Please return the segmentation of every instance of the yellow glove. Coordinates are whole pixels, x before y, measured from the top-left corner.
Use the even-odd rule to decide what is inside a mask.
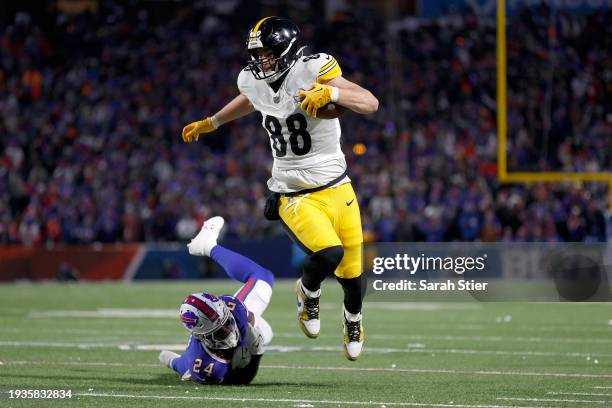
[[[301,91],[297,93],[302,100],[300,106],[307,114],[315,118],[318,110],[318,109],[333,101],[337,100],[338,90],[331,86],[318,83],[313,83],[308,91]]]
[[[203,120],[194,122],[184,127],[182,131],[182,138],[184,142],[190,142],[195,141],[197,142],[201,133],[208,133],[213,131],[219,128],[213,122],[212,117],[208,117]]]

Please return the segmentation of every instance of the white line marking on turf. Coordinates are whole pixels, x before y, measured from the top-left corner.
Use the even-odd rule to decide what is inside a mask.
[[[445,369],[429,369],[407,368],[379,368],[357,367],[326,367],[310,366],[264,365],[265,368],[286,369],[300,369],[326,371],[355,371],[394,372],[417,373],[446,374],[484,375],[501,376],[532,376],[555,377],[584,378],[608,378],[612,379],[612,374],[571,373],[543,372],[504,371],[461,370]]]
[[[368,334],[368,338],[372,339],[391,340],[403,340],[407,339],[416,340],[432,340],[465,341],[487,341],[496,342],[509,341],[514,342],[543,343],[547,342],[556,343],[596,343],[607,344],[612,343],[612,339],[575,338],[535,337],[514,337],[492,336],[462,336],[440,335],[396,335],[374,334]],[[304,334],[291,332],[275,332],[274,337],[293,338],[303,338]],[[328,335],[330,336],[323,335],[319,338],[336,338],[336,336]]]
[[[191,396],[173,396],[151,395],[118,394],[96,393],[76,393],[77,396],[113,398],[157,399],[160,400],[192,400],[215,401],[257,402],[278,403],[304,403],[313,404],[311,403],[338,405],[372,405],[431,407],[479,408],[545,408],[543,407],[512,406],[504,405],[478,405],[456,404],[431,403],[413,402],[387,402],[365,401],[327,400],[290,399],[276,398],[256,398],[234,397]]]
[[[0,331],[4,332],[18,333],[31,333],[35,331],[38,336],[41,332],[48,333],[76,334],[105,335],[109,334],[116,335],[127,335],[132,336],[145,334],[155,336],[166,336],[176,334],[185,335],[183,330],[171,330],[149,330],[146,328],[133,328],[129,330],[118,330],[111,328],[104,330],[85,328],[80,329],[76,328],[46,328],[42,329],[39,327],[30,327],[28,328],[4,328]],[[304,338],[303,334],[299,337]]]
[[[596,386],[592,388],[599,389],[612,389],[612,386]]]
[[[123,344],[119,345],[119,349],[125,351],[135,350],[150,351],[160,351],[164,350],[175,351],[181,351],[185,350],[185,345],[175,344],[167,344],[145,345],[137,345]]]
[[[9,347],[38,347],[61,348],[76,348],[81,349],[100,348],[119,347],[126,342],[122,340],[117,342],[95,343],[87,343],[65,342],[56,342],[34,341],[0,341],[0,346]]]
[[[536,325],[529,325],[525,324],[521,325],[515,325],[513,324],[504,326],[497,322],[478,321],[479,324],[469,324],[465,323],[461,324],[440,324],[428,323],[421,324],[418,326],[427,329],[439,329],[447,332],[451,329],[456,330],[479,330],[490,329],[492,325],[496,328],[507,327],[505,328],[511,327],[514,331],[521,330],[527,331],[530,333],[541,331],[560,333],[558,332],[571,332],[572,334],[578,331],[582,333],[588,333],[592,332],[612,334],[612,327],[603,327],[600,325],[592,325],[595,327],[587,327],[576,325],[558,324],[546,325],[542,324]]]
[[[612,354],[600,353],[588,353],[570,352],[566,353],[539,351],[486,350],[460,349],[423,348],[420,344],[410,348],[383,348],[369,347],[367,352],[385,354],[394,353],[451,354],[476,355],[519,356],[556,357],[612,357]],[[0,341],[0,346],[9,347],[42,347],[87,349],[96,348],[112,348],[116,347],[123,351],[136,350],[142,351],[163,350],[180,351],[185,349],[184,344],[129,344],[124,341],[98,342],[60,342],[38,341]],[[273,345],[266,348],[267,352],[288,353],[301,351],[320,352],[337,352],[342,350],[340,346],[301,346]]]
[[[420,345],[416,347],[400,348],[384,348],[368,347],[368,352],[373,353],[387,354],[392,353],[440,353],[457,354],[482,355],[530,356],[549,357],[612,357],[612,354],[598,353],[580,353],[576,352],[564,353],[540,351],[519,351],[497,350],[448,349],[425,348]],[[338,346],[301,346],[273,345],[265,347],[267,352],[289,353],[303,351],[332,352],[337,352],[343,349]],[[166,344],[125,344],[118,347],[122,350],[143,350],[147,351],[154,350],[168,350],[175,351],[184,349],[184,344],[176,344],[172,345]]]
[[[591,378],[612,379],[612,374],[576,373],[540,372],[506,371],[485,371],[442,369],[397,368],[355,367],[306,366],[294,365],[262,365],[261,367],[267,369],[294,369],[322,371],[375,372],[408,373],[442,374],[459,375],[480,375],[503,376],[536,376],[549,377],[572,378]],[[38,365],[93,366],[131,367],[142,368],[152,368],[150,367],[164,368],[164,366],[157,364],[138,363],[106,362],[68,361],[21,360],[6,360],[2,362],[6,365]]]
[[[598,393],[579,393],[559,392],[550,391],[546,393],[549,395],[565,395],[584,396],[603,396],[612,397],[612,394]]]
[[[123,309],[102,308],[95,310],[56,310],[40,312],[32,312],[27,316],[30,318],[68,317],[106,318],[137,318],[141,317],[152,318],[171,318],[176,319],[177,313],[175,309]]]
[[[582,400],[560,399],[553,399],[531,398],[505,397],[498,397],[497,400],[514,401],[522,401],[545,402],[564,402],[587,403],[592,403],[605,404],[610,401],[590,400]]]
[[[176,309],[156,309],[158,310],[144,309],[108,308],[101,308],[94,310],[56,310],[32,312],[27,316],[31,318],[68,317],[86,317],[109,318],[133,318],[137,317],[158,318],[169,318],[176,319],[177,313]],[[411,310],[430,311],[437,310],[478,309],[482,306],[478,304],[455,304],[433,303],[402,303],[382,302],[368,308],[390,310]],[[322,308],[334,308],[338,305],[326,304],[322,304]]]
[[[140,317],[153,318],[176,318],[176,310],[172,309],[160,309],[156,310],[146,309],[135,309],[105,308],[94,310],[57,310],[33,312],[29,313],[27,317],[34,318],[68,318],[72,317],[95,318],[136,318]],[[553,331],[558,332],[579,330],[584,333],[591,332],[595,332],[612,333],[612,327],[579,327],[568,325],[540,325],[512,325],[513,330],[528,330],[529,332],[540,331]],[[446,331],[450,328],[458,330],[480,330],[492,325],[499,328],[499,323],[493,322],[479,321],[474,323],[446,324],[425,324],[421,325],[422,328],[433,329],[441,329]],[[393,306],[387,306],[383,303],[381,308],[394,308],[398,310],[409,310],[413,306],[409,304],[403,307],[404,303],[389,303]],[[430,304],[425,303],[426,306],[418,310],[427,310],[444,309],[446,304],[443,303],[439,304],[434,303]],[[450,303],[448,308],[456,309],[454,303]],[[561,338],[559,342],[574,342],[573,340],[565,341]],[[462,308],[475,308],[469,304]],[[575,341],[580,343],[580,338]],[[421,303],[415,302],[416,306]]]
[[[116,362],[74,361],[46,361],[24,360],[6,360],[2,362],[6,365],[48,365],[55,366],[53,365],[64,366],[97,366],[120,367],[150,368],[158,367],[163,367],[162,365],[150,363],[130,363]]]

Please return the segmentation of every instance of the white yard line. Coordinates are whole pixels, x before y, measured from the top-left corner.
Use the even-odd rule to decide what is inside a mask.
[[[368,347],[368,352],[381,354],[398,353],[445,354],[480,355],[512,356],[559,357],[581,358],[588,357],[612,357],[612,354],[600,353],[566,352],[568,353],[541,351],[488,350],[481,350],[453,348],[449,349],[437,348],[425,348],[420,344],[413,347],[403,348],[390,348]],[[185,346],[183,343],[173,344],[138,344],[128,343],[124,341],[96,342],[80,342],[26,341],[0,341],[0,347],[37,347],[70,348],[88,349],[95,348],[118,348],[125,351],[134,350],[150,351],[161,350],[184,350]],[[269,352],[285,353],[294,352],[337,352],[342,350],[340,346],[303,346],[281,345],[272,345],[265,348]]]
[[[132,309],[110,308],[100,308],[95,310],[56,310],[37,312],[32,312],[28,314],[29,318],[71,317],[96,318],[168,318],[177,319],[177,311],[174,309]]]
[[[546,393],[549,395],[563,395],[584,396],[601,396],[612,397],[612,394],[598,393],[579,393],[559,392],[550,391]]]
[[[597,389],[612,389],[612,386],[595,386],[592,388]]]
[[[112,328],[104,330],[85,328],[50,328],[30,327],[28,328],[4,328],[0,329],[0,334],[5,333],[25,333],[27,334],[35,332],[38,336],[42,333],[82,334],[93,335],[105,335],[107,334],[132,336],[146,334],[152,336],[170,336],[174,334],[172,330],[152,330],[145,328],[133,328],[129,330],[119,330]],[[175,334],[185,335],[185,332],[179,326],[176,331],[174,329]],[[304,337],[302,333],[301,337]]]
[[[342,367],[320,366],[282,365],[262,365],[261,367],[265,369],[296,370],[328,371],[369,372],[412,373],[435,374],[465,375],[506,376],[523,376],[573,378],[591,378],[612,379],[612,374],[578,373],[542,372],[518,371],[495,371],[473,370],[437,369],[403,368],[363,367]],[[165,368],[159,364],[113,362],[61,361],[29,360],[5,360],[0,362],[0,365],[37,365],[80,366],[107,366],[118,367],[149,368],[154,367]]]
[[[479,341],[502,342],[506,341],[513,342],[544,343],[577,343],[581,344],[585,343],[612,344],[612,339],[604,338],[599,339],[587,338],[572,338],[540,337],[515,337],[493,336],[462,336],[440,335],[402,335],[368,334],[368,339],[393,340],[434,340],[457,341]],[[301,333],[289,332],[275,332],[274,337],[293,338],[302,338],[305,336]],[[336,336],[328,335],[330,336],[323,335],[319,338],[336,338]]]
[[[293,399],[275,398],[259,398],[237,397],[188,396],[141,395],[129,394],[89,393],[75,393],[76,396],[92,397],[115,398],[151,399],[162,400],[190,400],[213,401],[238,402],[286,403],[325,404],[334,405],[395,406],[422,407],[438,407],[443,408],[447,407],[464,408],[545,408],[543,407],[511,406],[507,405],[482,405],[460,404],[429,403],[423,402],[389,402],[367,401],[331,400]]]
[[[35,341],[0,341],[0,347],[30,347],[59,348],[76,348],[80,349],[103,348],[119,347],[126,342],[123,340],[113,342],[89,342],[85,343],[77,342],[57,342]]]
[[[504,323],[489,321],[478,321],[477,323],[435,324],[433,323],[420,325],[419,327],[431,329],[439,329],[447,331],[450,329],[457,330],[479,330],[490,329],[492,325],[497,328],[511,328],[515,330],[527,331],[531,333],[538,332],[573,332],[587,333],[591,332],[612,334],[612,326],[598,325],[593,325],[589,327],[580,326],[576,325],[574,326],[561,323],[557,324],[538,324],[528,325],[524,324]]]
[[[440,374],[465,375],[480,375],[503,376],[535,376],[550,377],[573,378],[607,378],[612,379],[612,374],[575,373],[541,372],[517,371],[494,371],[472,370],[436,369],[400,368],[378,368],[356,367],[329,367],[307,366],[264,365],[263,367],[281,369],[297,369],[327,371],[352,371],[394,372],[417,373]]]
[[[478,336],[432,335],[406,335],[368,334],[368,338],[383,340],[431,340],[454,341],[520,342],[535,343],[575,343],[582,344],[586,343],[607,344],[612,344],[612,338],[578,338],[534,337]],[[150,311],[128,309],[100,309],[93,311],[59,311],[37,312],[31,313],[29,317],[114,317],[123,318],[140,317]],[[152,331],[142,328],[136,328],[132,330],[100,330],[83,328],[79,329],[70,329],[45,328],[41,331],[49,332],[96,334],[133,334],[137,332],[144,332],[155,335],[168,335],[168,331]],[[287,332],[275,332],[274,336],[278,338],[303,338],[303,333]],[[164,309],[153,311],[154,317],[175,318],[175,312]],[[31,332],[33,328],[2,328],[0,332],[23,333]],[[336,338],[336,336],[322,334],[321,338]]]
[[[479,341],[500,342],[504,341],[515,342],[540,343],[588,343],[607,344],[612,343],[612,339],[564,338],[520,337],[484,336],[447,336],[397,335],[369,334],[368,339],[385,340],[421,340],[464,341]],[[74,329],[69,329],[46,328],[42,330],[46,333],[64,333],[87,334],[94,336],[106,334],[122,335],[129,336],[138,333],[145,333],[148,335],[173,337],[173,334],[171,330],[162,331],[162,330],[153,331],[142,328],[136,328],[132,330],[118,330]],[[302,333],[274,332],[275,338],[304,338]],[[4,332],[17,333],[28,333],[33,330],[30,328],[6,328],[0,330],[0,333]],[[425,348],[424,344],[416,343],[414,344],[408,344],[406,348]],[[576,357],[583,357],[594,356],[594,354],[586,353],[582,353]],[[323,335],[319,338],[336,338],[336,336],[328,335]],[[525,354],[518,350],[517,354]],[[38,333],[42,332],[39,328]],[[92,312],[98,314],[100,312]]]
[[[454,349],[425,348],[420,344],[412,347],[404,348],[390,348],[368,347],[368,352],[373,353],[385,354],[394,353],[413,353],[436,354],[434,353],[449,354],[488,355],[525,356],[552,357],[612,357],[612,354],[598,353],[582,353],[574,352],[564,353],[540,351],[525,351],[491,350]],[[300,346],[278,345],[271,345],[266,348],[266,352],[274,352],[285,353],[303,351],[336,352],[343,350],[338,346]],[[184,344],[179,344],[171,345],[165,344],[161,345],[151,344],[127,344],[119,346],[123,350],[163,350],[165,349],[174,351],[184,349]]]
[[[0,365],[22,365],[45,366],[47,365],[52,366],[96,366],[119,367],[149,368],[162,367],[159,363],[155,364],[151,363],[129,363],[117,362],[75,361],[56,361],[34,360],[4,360],[0,361]]]
[[[590,400],[585,400],[563,399],[554,399],[532,398],[506,397],[497,397],[496,400],[513,401],[519,401],[542,402],[561,402],[584,403],[590,403],[605,404],[610,401]]]

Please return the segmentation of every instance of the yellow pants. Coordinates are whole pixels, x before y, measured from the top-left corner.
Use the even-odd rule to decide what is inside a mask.
[[[331,247],[341,245],[344,250],[344,257],[335,272],[336,276],[347,279],[360,276],[362,272],[362,247],[363,239],[359,207],[351,182],[309,194],[291,197],[281,196],[279,212],[280,212],[281,221],[291,238],[309,254]]]

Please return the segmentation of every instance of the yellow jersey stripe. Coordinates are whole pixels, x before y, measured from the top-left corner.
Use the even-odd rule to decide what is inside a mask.
[[[333,64],[324,70],[322,70],[319,72],[319,76],[324,74],[331,70],[336,66],[338,65],[337,62],[334,61],[334,64]]]
[[[332,57],[331,60],[322,67],[321,67],[319,72],[322,72],[333,64],[333,63],[337,61]]]
[[[259,28],[264,21],[272,17],[273,16],[267,16],[258,21],[254,27],[252,31],[252,35],[255,35],[259,29]]]
[[[341,75],[342,75],[342,72],[340,67],[337,63],[334,65],[325,71],[327,72],[321,74],[317,77],[317,81],[328,81],[332,79]]]

